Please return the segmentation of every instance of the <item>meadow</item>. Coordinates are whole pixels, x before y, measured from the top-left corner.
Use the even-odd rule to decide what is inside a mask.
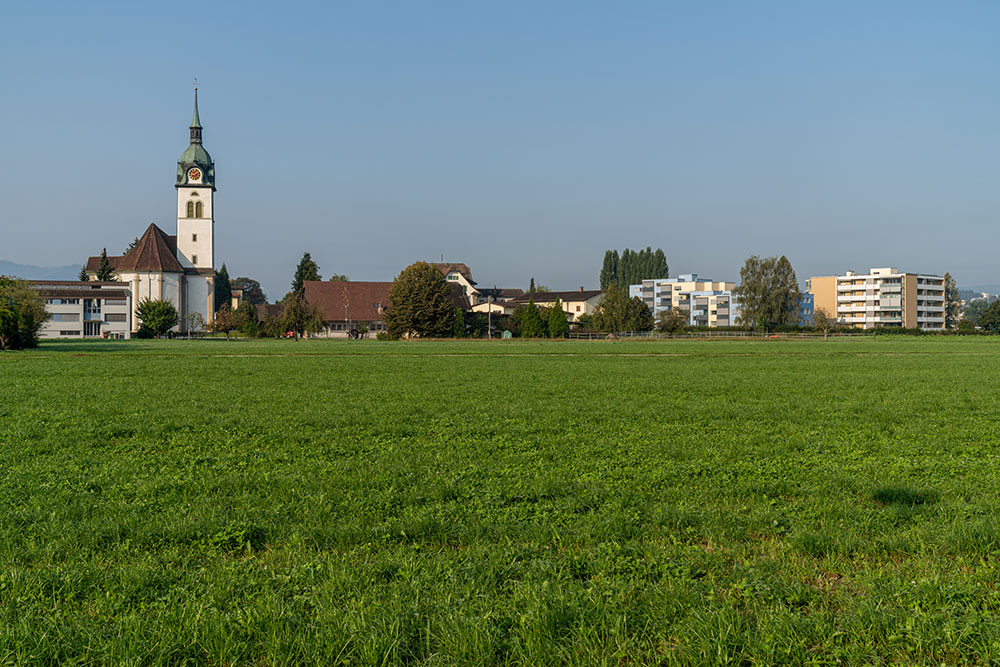
[[[981,664],[1000,660],[1000,337],[812,341],[525,342],[225,341],[44,342],[37,350],[0,354],[0,664],[339,664],[679,664]]]

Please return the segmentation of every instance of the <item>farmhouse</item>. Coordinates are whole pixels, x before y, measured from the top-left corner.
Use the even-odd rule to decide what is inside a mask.
[[[603,294],[602,290],[585,290],[581,287],[578,291],[548,292],[538,292],[526,294],[506,301],[498,302],[483,302],[473,307],[473,311],[485,313],[490,312],[501,315],[511,315],[518,306],[527,305],[532,299],[537,307],[552,308],[558,298],[569,322],[576,322],[581,315],[594,313],[597,309]]]

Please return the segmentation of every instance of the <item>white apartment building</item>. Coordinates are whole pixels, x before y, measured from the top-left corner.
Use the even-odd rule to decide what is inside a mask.
[[[815,310],[823,309],[839,323],[856,328],[894,327],[919,328],[927,330],[940,330],[945,328],[944,278],[940,276],[927,274],[904,273],[894,268],[871,268],[868,274],[859,274],[849,270],[845,275],[813,277],[807,282],[807,289],[813,294]]]
[[[40,291],[51,317],[39,333],[39,338],[129,338],[132,330],[132,296],[127,283],[115,282],[41,281],[31,281],[31,285]]]
[[[661,311],[670,310],[679,311],[685,314],[691,326],[705,326],[712,327],[733,326],[739,316],[739,301],[734,293],[735,283],[726,281],[714,281],[706,279],[699,279],[697,274],[683,274],[675,278],[656,279],[644,280],[641,284],[629,285],[629,296],[641,298],[651,310],[654,316]]]

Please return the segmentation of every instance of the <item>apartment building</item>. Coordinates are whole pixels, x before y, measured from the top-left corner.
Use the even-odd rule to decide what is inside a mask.
[[[656,279],[644,280],[641,284],[629,285],[629,297],[640,297],[655,315],[661,311],[674,310],[682,312],[686,315],[691,326],[706,326],[711,327],[734,326],[739,315],[739,301],[734,293],[735,283],[726,281],[714,281],[707,279],[699,279],[698,274],[683,274],[675,278]]]
[[[46,309],[51,316],[39,333],[39,338],[129,338],[132,330],[132,298],[128,283],[115,282],[43,281],[30,281],[31,286],[38,289],[45,301]]]
[[[807,290],[814,296],[814,308],[824,310],[839,323],[856,328],[893,327],[919,328],[927,330],[940,330],[945,328],[944,278],[940,276],[926,274],[904,273],[894,268],[871,268],[868,274],[859,274],[849,270],[845,275],[813,277],[807,282]]]

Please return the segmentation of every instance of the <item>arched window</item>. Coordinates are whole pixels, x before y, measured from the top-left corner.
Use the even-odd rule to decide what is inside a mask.
[[[190,218],[194,217],[194,211],[195,209],[193,201],[188,201],[186,205],[186,217]]]
[[[203,203],[200,201],[195,202],[195,218],[203,218]]]

